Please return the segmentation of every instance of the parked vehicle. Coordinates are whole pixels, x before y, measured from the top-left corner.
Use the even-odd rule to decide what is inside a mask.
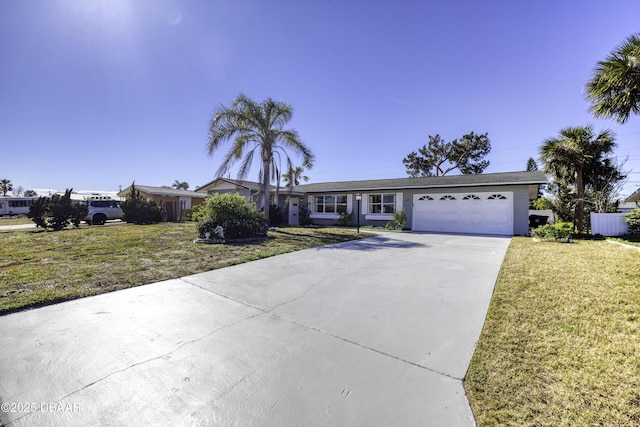
[[[29,211],[31,205],[33,201],[38,199],[38,196],[32,197],[14,197],[10,196],[6,197],[2,196],[0,199],[0,216],[10,215],[11,216],[26,216]]]
[[[123,217],[123,212],[121,208],[121,201],[112,199],[107,197],[92,197],[85,201],[88,207],[88,214],[84,221],[90,225],[101,225],[105,224],[107,220],[122,219]]]

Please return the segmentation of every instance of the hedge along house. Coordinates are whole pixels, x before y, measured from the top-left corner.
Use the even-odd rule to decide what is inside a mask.
[[[206,194],[201,193],[194,191],[170,188],[141,185],[136,184],[135,189],[140,192],[141,196],[156,203],[162,209],[163,221],[179,221],[192,214],[194,208],[206,200]],[[118,196],[125,198],[129,197],[131,190],[130,186],[118,192]]]
[[[393,220],[393,213],[403,210],[407,216],[406,228],[416,231],[467,233],[471,234],[526,235],[529,230],[529,201],[537,198],[539,186],[548,182],[543,172],[537,171],[431,177],[390,179],[309,184],[297,186],[293,190],[304,195],[299,202],[306,206],[311,222],[320,225],[333,225],[340,221],[340,214],[352,215],[352,221],[364,225],[382,226]],[[290,205],[290,212],[296,208]],[[358,213],[358,194],[360,199]]]
[[[539,186],[548,183],[545,174],[540,171],[429,177],[333,182],[297,185],[292,189],[288,209],[288,220],[290,225],[298,225],[300,216],[304,214],[309,216],[310,223],[320,225],[335,225],[343,222],[344,215],[350,215],[352,224],[383,226],[392,220],[395,212],[404,211],[407,218],[405,228],[418,231],[506,235],[526,235],[529,230],[529,201],[537,198]],[[219,178],[197,189],[208,194],[226,192],[236,192],[254,201],[259,188],[258,183]],[[280,207],[290,193],[288,187],[280,190],[278,199]],[[274,188],[272,188],[272,201],[274,196]]]

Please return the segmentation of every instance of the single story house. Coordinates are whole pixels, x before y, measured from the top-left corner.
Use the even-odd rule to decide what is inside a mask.
[[[346,215],[350,215],[354,225],[384,225],[393,219],[394,212],[404,211],[407,219],[405,228],[418,231],[506,235],[526,235],[529,231],[529,201],[537,198],[539,186],[548,183],[544,172],[536,171],[408,178],[315,183],[280,189],[278,205],[288,198],[288,223],[297,226],[301,214],[307,215],[312,223],[320,225],[335,225]],[[195,190],[204,194],[235,192],[254,201],[261,185],[253,182],[219,178]],[[275,190],[272,186],[272,201]]]
[[[619,211],[624,213],[629,212],[639,207],[640,207],[640,189],[638,189],[621,203],[618,208]]]
[[[163,221],[177,221],[191,214],[194,207],[204,202],[207,195],[200,192],[165,187],[161,187],[142,185],[135,185],[135,189],[140,192],[141,196],[149,200],[154,201],[162,208],[163,216]],[[131,190],[131,185],[117,193],[119,197],[127,198],[130,194]]]

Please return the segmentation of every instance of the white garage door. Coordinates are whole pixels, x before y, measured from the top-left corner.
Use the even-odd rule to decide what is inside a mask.
[[[513,192],[470,192],[469,193],[427,194],[417,194],[413,196],[413,224],[412,229],[418,231],[449,232],[481,234],[513,235]]]

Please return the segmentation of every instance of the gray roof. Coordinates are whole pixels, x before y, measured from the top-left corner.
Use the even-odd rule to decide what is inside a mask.
[[[637,190],[624,201],[626,202],[636,202],[640,201],[640,189]]]
[[[515,172],[459,175],[432,177],[386,179],[355,181],[329,182],[306,184],[295,186],[293,191],[309,193],[318,192],[352,191],[387,190],[419,188],[463,187],[472,186],[513,185],[538,185],[547,183],[547,177],[541,170],[532,172]]]
[[[187,197],[206,198],[206,194],[202,193],[198,193],[194,191],[189,190],[177,189],[172,188],[151,186],[141,185],[135,185],[135,188],[140,191],[148,194],[175,197]],[[125,196],[129,194],[131,190],[131,185],[117,194],[120,196]]]
[[[229,178],[217,178],[205,184],[197,187],[194,191],[197,191],[218,181],[221,181],[229,183],[252,190],[259,191],[260,187],[260,183],[255,182],[251,181],[231,179]]]

